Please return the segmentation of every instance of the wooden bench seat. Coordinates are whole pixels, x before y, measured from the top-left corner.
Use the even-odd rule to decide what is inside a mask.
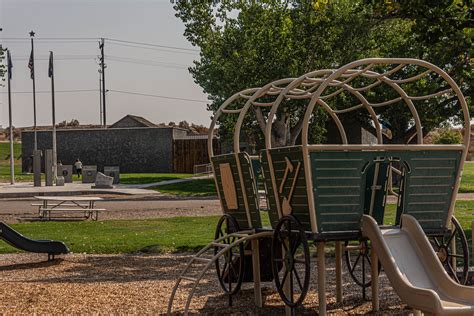
[[[40,208],[40,210],[45,211],[103,211],[107,210],[103,208],[92,208],[94,209],[88,208],[81,209],[79,208],[64,208],[54,207],[52,208]]]
[[[51,212],[57,212],[55,211],[62,212],[83,212],[85,218],[90,218],[93,220],[98,220],[98,216],[100,211],[104,211],[107,209],[101,208],[83,208],[85,209],[77,208],[64,208],[58,207],[46,208],[40,207],[39,210],[39,214],[40,218],[44,218],[51,219]]]
[[[51,207],[60,205],[63,206],[74,206],[89,207],[90,205],[91,204],[81,203],[53,203],[49,202],[48,205],[48,206],[52,206]],[[32,203],[31,206],[37,206],[41,207],[45,205],[42,203]]]

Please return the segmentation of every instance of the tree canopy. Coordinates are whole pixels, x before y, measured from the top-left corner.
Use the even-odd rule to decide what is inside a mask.
[[[190,69],[192,76],[210,98],[209,111],[216,111],[225,99],[237,92],[250,87],[259,87],[278,79],[296,77],[316,69],[336,68],[357,59],[371,57],[409,57],[422,59],[436,64],[453,77],[467,96],[472,96],[472,12],[468,2],[441,0],[435,2],[428,0],[387,0],[382,2],[373,0],[346,0],[286,1],[271,0],[259,1],[226,1],[205,0],[201,1],[175,1],[176,16],[184,22],[186,38],[201,50],[200,57]],[[277,113],[274,142],[279,145],[294,144],[301,129],[302,113],[289,106]],[[383,112],[381,116],[392,123],[393,142],[403,142],[409,132],[410,118],[393,107]],[[452,100],[445,100],[444,104],[433,104],[426,108],[432,118],[426,120],[424,125],[428,130],[437,126],[448,117],[455,117],[459,114]],[[222,135],[232,128],[233,120],[220,121]],[[246,125],[249,130],[262,128],[258,122],[260,115],[256,112],[254,121]],[[316,122],[314,133],[323,134],[325,129],[324,122]],[[361,116],[356,118],[366,125],[367,117]],[[428,89],[428,87],[416,87],[416,89]]]

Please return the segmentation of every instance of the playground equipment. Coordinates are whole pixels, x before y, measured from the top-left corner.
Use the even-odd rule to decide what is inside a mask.
[[[447,274],[424,234],[423,229],[413,216],[403,214],[402,219],[402,227],[395,229],[380,229],[374,219],[368,215],[363,215],[362,228],[363,232],[372,242],[376,251],[372,258],[379,258],[392,285],[404,303],[429,315],[474,315],[474,288],[459,285]],[[373,282],[374,289],[373,306],[378,310],[378,291],[377,278]]]
[[[40,253],[44,253],[48,254],[48,260],[54,260],[55,255],[64,254],[69,253],[69,249],[64,243],[59,241],[45,240],[33,240],[26,237],[16,231],[6,224],[0,221],[0,238],[12,246],[19,249],[30,252]]]
[[[273,103],[258,102],[258,98],[278,96],[286,84],[295,80],[290,78],[276,81],[261,88],[247,89],[235,94],[223,103],[216,113],[211,124],[209,135],[208,150],[214,172],[219,197],[224,214],[218,223],[216,229],[215,240],[196,254],[189,262],[176,283],[169,301],[168,313],[172,312],[174,298],[179,287],[183,287],[182,281],[191,281],[184,309],[185,315],[197,286],[207,270],[214,265],[223,291],[228,294],[230,304],[233,296],[239,291],[242,282],[253,282],[255,289],[255,302],[257,306],[262,306],[260,287],[260,281],[272,281],[273,277],[271,267],[270,254],[271,240],[273,229],[262,227],[256,177],[259,167],[259,156],[250,156],[244,152],[240,152],[240,133],[243,121],[251,107],[269,108]],[[233,141],[233,154],[214,156],[212,140],[216,123],[223,114],[236,118]],[[198,273],[194,271],[195,266],[204,262],[205,266],[198,269]]]
[[[413,59],[375,59],[358,60],[336,70],[318,70],[295,79],[281,79],[258,89],[248,89],[229,98],[216,113],[210,128],[210,140],[220,114],[239,114],[235,124],[233,153],[213,156],[212,141],[209,142],[209,151],[224,215],[218,223],[215,240],[193,257],[177,282],[170,299],[168,313],[172,311],[174,296],[182,280],[193,282],[184,310],[186,314],[197,285],[207,269],[215,265],[220,284],[231,300],[244,281],[254,282],[256,305],[261,306],[260,282],[272,280],[283,301],[292,311],[303,302],[310,285],[310,244],[317,245],[319,313],[326,314],[325,265],[324,249],[327,242],[334,241],[336,246],[336,284],[337,300],[342,301],[342,249],[346,254],[346,262],[352,277],[363,289],[372,285],[374,310],[378,310],[378,275],[381,263],[399,296],[413,308],[430,313],[473,313],[474,290],[446,280],[450,277],[462,285],[466,280],[469,261],[468,246],[463,232],[453,215],[461,173],[468,149],[470,133],[464,133],[462,145],[423,145],[423,126],[434,104],[459,105],[465,131],[470,131],[469,111],[463,96],[455,82],[443,71],[430,63]],[[302,128],[301,145],[273,148],[272,128],[280,107],[289,100],[299,100]],[[259,109],[268,108],[265,123],[265,148],[258,157],[240,151],[240,133],[244,116],[250,108],[259,116]],[[313,145],[309,143],[310,127],[316,116],[325,114],[339,131],[340,145]],[[343,116],[363,115],[375,133],[375,145],[349,144]],[[396,137],[387,125],[380,122],[391,108],[412,118],[406,128],[413,130],[404,144],[384,144],[384,140]],[[254,163],[261,163],[271,228],[262,228]],[[383,226],[388,195],[394,195],[397,201],[394,226]],[[406,91],[420,91],[416,85],[434,88],[433,92],[426,95],[408,95]],[[409,262],[425,271],[417,278],[403,262]],[[197,262],[205,262],[205,269],[200,268],[197,277],[188,274]],[[211,258],[202,257],[207,251],[214,251]],[[391,244],[391,236],[403,236]],[[272,275],[263,275],[271,266]],[[261,255],[269,249],[272,256]],[[427,254],[427,260],[418,257]],[[437,83],[434,87],[425,83]],[[430,244],[425,236],[432,238]],[[416,245],[425,247],[422,251]],[[429,293],[430,299],[423,298]]]

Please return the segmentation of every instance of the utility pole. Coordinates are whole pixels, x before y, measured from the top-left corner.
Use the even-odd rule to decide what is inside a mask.
[[[100,118],[100,124],[101,126],[103,125],[103,121],[102,104],[102,87],[101,83],[102,83],[101,75],[101,71],[100,69],[98,70],[99,74],[99,102],[100,108],[99,106]]]
[[[99,45],[99,47],[101,51],[101,64],[102,84],[102,99],[103,119],[103,126],[105,127],[107,126],[106,115],[106,98],[105,77],[105,67],[106,69],[105,60],[104,49],[105,39],[101,37],[101,42]]]

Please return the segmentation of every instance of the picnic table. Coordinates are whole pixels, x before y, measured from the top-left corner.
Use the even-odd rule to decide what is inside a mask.
[[[95,202],[103,200],[102,198],[98,197],[76,196],[35,196],[34,198],[42,203],[33,203],[32,206],[38,206],[38,212],[40,218],[51,219],[51,211],[66,212],[75,212],[80,211],[84,213],[84,218],[87,219],[98,220],[98,215],[100,211],[105,211],[105,209],[95,207]]]

